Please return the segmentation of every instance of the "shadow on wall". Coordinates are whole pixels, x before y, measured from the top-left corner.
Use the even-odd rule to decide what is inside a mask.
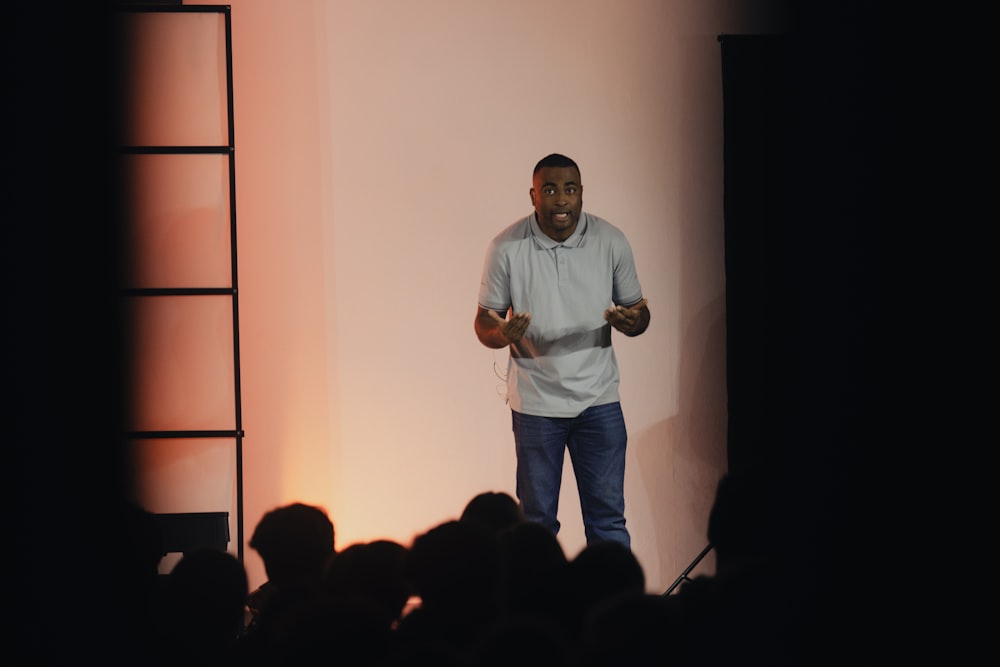
[[[672,583],[707,544],[707,523],[718,481],[727,472],[727,448],[725,322],[724,298],[720,297],[704,308],[687,328],[681,346],[678,382],[681,391],[676,415],[647,429],[637,439],[635,449],[652,512],[663,514],[663,520],[653,523],[661,529],[656,536],[657,552],[661,554],[659,578],[664,582]],[[713,567],[714,558],[706,558],[699,567],[703,570]]]

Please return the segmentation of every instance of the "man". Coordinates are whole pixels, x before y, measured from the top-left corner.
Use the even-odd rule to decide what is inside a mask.
[[[624,514],[624,475],[627,434],[619,399],[619,371],[612,345],[612,327],[629,337],[644,333],[651,317],[639,283],[630,244],[621,231],[603,219],[582,211],[582,184],[578,164],[564,155],[552,154],[537,162],[529,192],[535,212],[507,227],[493,239],[486,254],[474,331],[485,346],[496,349],[509,346],[507,386],[517,458],[516,493],[527,518],[559,532],[557,513],[564,454],[568,450],[576,478],[587,542],[616,541],[631,547]]]
[[[280,632],[291,619],[284,616],[311,602],[316,591],[320,589],[327,564],[335,555],[335,528],[327,512],[322,506],[293,502],[267,511],[258,522],[248,543],[258,554],[263,562],[267,581],[248,595],[249,621],[244,631],[245,645],[253,652],[260,642],[266,642],[270,632]]]

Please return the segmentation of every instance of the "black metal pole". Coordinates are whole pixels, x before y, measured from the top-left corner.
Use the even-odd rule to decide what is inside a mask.
[[[667,597],[684,581],[690,580],[689,579],[688,575],[709,552],[714,547],[710,542],[694,560],[678,577],[663,594],[662,597]]]

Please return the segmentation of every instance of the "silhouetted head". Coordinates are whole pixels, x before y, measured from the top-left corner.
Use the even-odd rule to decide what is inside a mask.
[[[169,651],[181,655],[196,655],[200,653],[216,655],[234,645],[244,622],[244,607],[248,591],[248,581],[243,565],[235,556],[227,552],[211,549],[203,549],[185,555],[171,570],[163,586],[161,612],[162,616],[161,631]]]
[[[517,501],[509,494],[502,492],[483,492],[472,498],[465,507],[460,517],[460,521],[474,523],[481,526],[494,533],[509,528],[526,520],[522,510]]]
[[[425,607],[464,609],[470,614],[480,615],[483,611],[492,612],[500,603],[503,569],[497,539],[493,534],[475,524],[452,520],[439,525],[416,537],[407,554],[404,565],[405,575]]]
[[[277,585],[291,584],[304,581],[319,581],[327,562],[334,552],[335,546],[334,527],[325,510],[319,507],[297,502],[271,510],[259,521],[249,542],[249,546],[257,551],[263,561],[269,581]]]
[[[586,606],[621,595],[645,594],[645,579],[644,572],[634,553],[627,547],[620,543],[612,541],[591,542],[569,563],[572,583]]]
[[[394,541],[382,539],[370,542],[353,544],[335,554],[326,567],[323,583],[326,591],[336,599],[363,599],[372,603],[386,615],[387,625],[399,620],[411,592],[403,573],[403,565],[407,550],[403,545]]]
[[[501,550],[507,570],[508,583],[507,604],[510,611],[516,613],[525,612],[562,617],[564,613],[568,590],[569,562],[555,534],[540,523],[525,521],[503,531],[499,535]]]

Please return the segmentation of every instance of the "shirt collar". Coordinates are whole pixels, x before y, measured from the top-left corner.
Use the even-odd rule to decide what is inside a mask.
[[[545,234],[541,229],[537,220],[537,211],[530,216],[530,228],[536,243],[537,243],[545,249],[553,249],[561,246],[573,248],[581,246],[587,227],[588,214],[582,211],[576,228],[571,236],[562,242],[556,241]]]

